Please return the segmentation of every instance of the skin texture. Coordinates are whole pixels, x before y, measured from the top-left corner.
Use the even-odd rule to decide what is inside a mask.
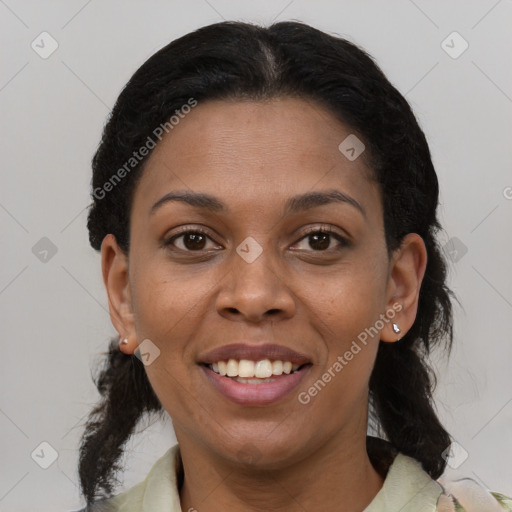
[[[283,510],[338,510],[363,511],[384,483],[369,461],[365,446],[368,410],[368,382],[378,349],[379,335],[372,337],[358,354],[305,406],[297,398],[298,392],[309,389],[349,348],[358,335],[398,303],[402,307],[393,320],[400,326],[402,337],[413,324],[426,265],[426,248],[418,234],[409,234],[389,259],[384,238],[382,200],[362,156],[350,162],[337,147],[352,131],[320,106],[294,97],[265,101],[212,101],[197,105],[155,148],[138,183],[132,204],[129,255],[120,250],[113,235],[107,235],[102,244],[102,265],[112,321],[122,338],[130,341],[120,349],[131,355],[142,340],[149,339],[160,349],[160,355],[146,370],[152,387],[172,419],[184,462],[185,482],[180,494],[182,510],[216,511]],[[227,400],[208,382],[198,364],[199,355],[217,347],[245,340],[251,343],[278,343],[307,355],[313,364],[300,388],[278,402],[264,406],[243,407]],[[283,205],[292,195],[336,189],[353,198],[364,207],[365,215],[349,204],[336,202],[285,215]],[[225,204],[228,212],[212,212],[175,201],[165,203],[151,215],[151,207],[167,193],[177,190],[212,194]],[[200,225],[208,232],[198,251],[187,236],[176,239],[173,246],[162,244],[184,226],[192,230]],[[250,235],[262,246],[262,254],[249,264],[235,250]],[[334,236],[326,237],[326,251],[305,229],[329,227],[349,242],[343,246]],[[398,338],[388,321],[379,334],[382,341],[393,342]],[[257,455],[249,462],[240,454],[248,451]]]

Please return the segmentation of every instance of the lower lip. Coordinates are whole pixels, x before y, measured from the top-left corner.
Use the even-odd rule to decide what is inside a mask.
[[[201,365],[201,368],[208,379],[219,392],[231,401],[240,405],[253,406],[267,405],[276,402],[284,397],[298,386],[310,369],[310,365],[304,366],[301,370],[294,373],[270,377],[276,380],[272,382],[257,384],[246,384],[238,382],[229,377],[221,376],[208,367]]]

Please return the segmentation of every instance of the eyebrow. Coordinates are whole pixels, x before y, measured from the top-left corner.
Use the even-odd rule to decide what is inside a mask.
[[[285,208],[285,213],[292,213],[332,203],[341,203],[350,205],[357,209],[366,219],[366,212],[362,205],[356,200],[350,196],[337,190],[331,190],[319,192],[310,192],[305,194],[292,197],[287,202]]]
[[[362,205],[356,200],[350,196],[337,190],[332,190],[311,192],[289,198],[285,205],[285,214],[293,213],[332,203],[341,203],[350,205],[357,209],[366,219],[366,212]],[[214,212],[228,212],[228,207],[217,198],[209,194],[184,191],[174,191],[167,194],[160,199],[151,207],[150,214],[151,215],[162,206],[167,203],[175,201],[184,203],[194,207],[203,209]]]

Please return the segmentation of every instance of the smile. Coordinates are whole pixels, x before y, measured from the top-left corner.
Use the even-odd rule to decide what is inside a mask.
[[[301,365],[293,364],[289,361],[271,361],[267,359],[258,361],[229,359],[229,360],[200,366],[210,384],[223,396],[236,404],[248,406],[264,406],[278,401],[282,399],[298,386],[308,372],[312,365],[308,363]]]

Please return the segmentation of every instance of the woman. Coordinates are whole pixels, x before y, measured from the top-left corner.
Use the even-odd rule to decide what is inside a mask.
[[[437,219],[438,183],[425,137],[407,103],[366,53],[349,42],[300,23],[284,22],[265,28],[227,21],[202,28],[169,44],[149,59],[131,78],[114,107],[93,162],[93,201],[88,222],[91,246],[100,251],[112,322],[118,333],[97,384],[103,398],[90,416],[81,444],[79,474],[88,510],[114,511],[319,510],[376,511],[512,510],[512,501],[499,493],[490,493],[471,480],[456,497],[437,481],[445,469],[451,438],[436,417],[432,401],[433,379],[426,359],[431,348],[442,343],[449,353],[452,341],[451,292],[446,284],[446,266],[435,236],[441,227]],[[143,414],[155,412],[171,416],[178,443],[156,462],[144,482],[112,497],[122,449]],[[379,431],[379,438],[367,435],[369,417]]]

